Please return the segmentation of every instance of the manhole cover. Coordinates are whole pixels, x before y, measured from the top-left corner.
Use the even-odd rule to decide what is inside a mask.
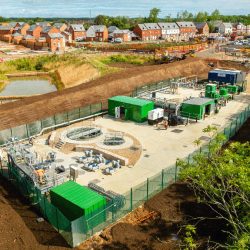
[[[175,129],[170,132],[179,133],[183,132],[184,131],[180,129]]]
[[[144,157],[149,158],[150,156],[151,155],[145,154]]]
[[[210,138],[206,136],[201,136],[199,139],[199,140],[208,141],[210,140]]]

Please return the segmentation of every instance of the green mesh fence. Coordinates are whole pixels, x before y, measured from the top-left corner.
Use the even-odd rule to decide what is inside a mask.
[[[67,123],[72,122],[81,118],[84,118],[88,116],[103,112],[103,107],[106,106],[105,103],[97,103],[99,104],[95,104],[79,108],[77,108],[67,112],[54,115],[55,116],[48,117],[40,121],[36,121],[29,124],[23,125],[16,127],[0,131],[0,145],[4,145],[11,137],[15,137],[19,139],[19,140],[28,138],[39,134],[44,129],[49,128],[53,129],[53,127],[63,124]]]
[[[142,183],[133,188],[128,192],[123,195],[123,202],[121,207],[117,207],[117,204],[112,201],[108,203],[106,208],[87,218],[83,216],[73,221],[68,220],[57,208],[50,203],[46,196],[42,195],[38,189],[34,185],[32,181],[21,171],[10,163],[3,167],[1,163],[0,174],[13,183],[26,198],[39,209],[41,213],[65,239],[70,246],[76,246],[94,234],[109,226],[113,223],[120,219],[168,186],[177,180],[180,169],[177,165],[170,166],[154,176],[149,178]],[[218,131],[225,134],[227,140],[233,136],[250,116],[250,105],[245,110],[238,115],[230,124],[225,127],[223,131]],[[98,110],[102,106],[94,106],[94,109],[83,108],[73,110],[69,113],[67,118],[72,117],[76,118],[82,115],[88,115],[94,111],[98,112]],[[190,163],[194,161],[195,156],[200,153],[209,154],[209,145],[207,143],[184,159]],[[28,127],[30,132],[39,130],[39,123],[32,123]],[[62,121],[67,117],[58,115],[56,119]],[[14,133],[19,134],[21,128],[14,129]],[[42,121],[40,123],[41,125],[45,122],[51,123],[49,119]],[[5,134],[3,136],[1,131],[0,134],[0,138],[4,138]]]

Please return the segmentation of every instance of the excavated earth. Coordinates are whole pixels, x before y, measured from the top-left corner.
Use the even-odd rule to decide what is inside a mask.
[[[51,116],[55,114],[67,111],[94,103],[106,102],[108,98],[117,95],[128,95],[137,87],[175,77],[197,75],[201,79],[205,79],[210,68],[207,60],[195,58],[188,58],[186,60],[169,64],[145,66],[130,68],[117,73],[111,74],[89,82],[70,88],[60,91],[38,96],[25,98],[25,99],[10,103],[4,104],[0,106],[0,118],[1,116],[0,130],[6,129],[10,127],[14,127],[25,124]],[[240,66],[233,63],[228,63],[227,67],[238,67]],[[223,62],[215,61],[215,66],[223,66]]]

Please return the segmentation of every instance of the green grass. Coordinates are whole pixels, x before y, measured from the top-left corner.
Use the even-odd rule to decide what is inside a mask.
[[[105,58],[100,61],[105,64],[120,63],[126,63],[136,65],[142,65],[146,63],[150,62],[154,59],[152,57],[148,56],[129,55],[128,55],[119,54],[117,55],[113,55]]]

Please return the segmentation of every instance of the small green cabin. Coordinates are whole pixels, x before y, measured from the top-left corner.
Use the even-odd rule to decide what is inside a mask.
[[[181,106],[180,112],[181,116],[190,118],[200,120],[204,118],[204,115],[209,115],[214,112],[215,108],[215,103],[214,99],[208,98],[193,98],[183,102]]]
[[[106,201],[105,197],[95,192],[88,188],[76,183],[73,181],[68,181],[50,190],[51,203],[61,211],[68,219],[72,221],[83,216],[87,219],[101,211],[106,207]],[[105,219],[103,217],[99,223],[103,222]]]
[[[109,115],[126,120],[131,120],[137,122],[143,122],[147,120],[148,116],[148,112],[154,109],[154,102],[145,100],[144,99],[134,98],[126,96],[114,96],[116,97],[109,98],[108,101],[108,111]]]

